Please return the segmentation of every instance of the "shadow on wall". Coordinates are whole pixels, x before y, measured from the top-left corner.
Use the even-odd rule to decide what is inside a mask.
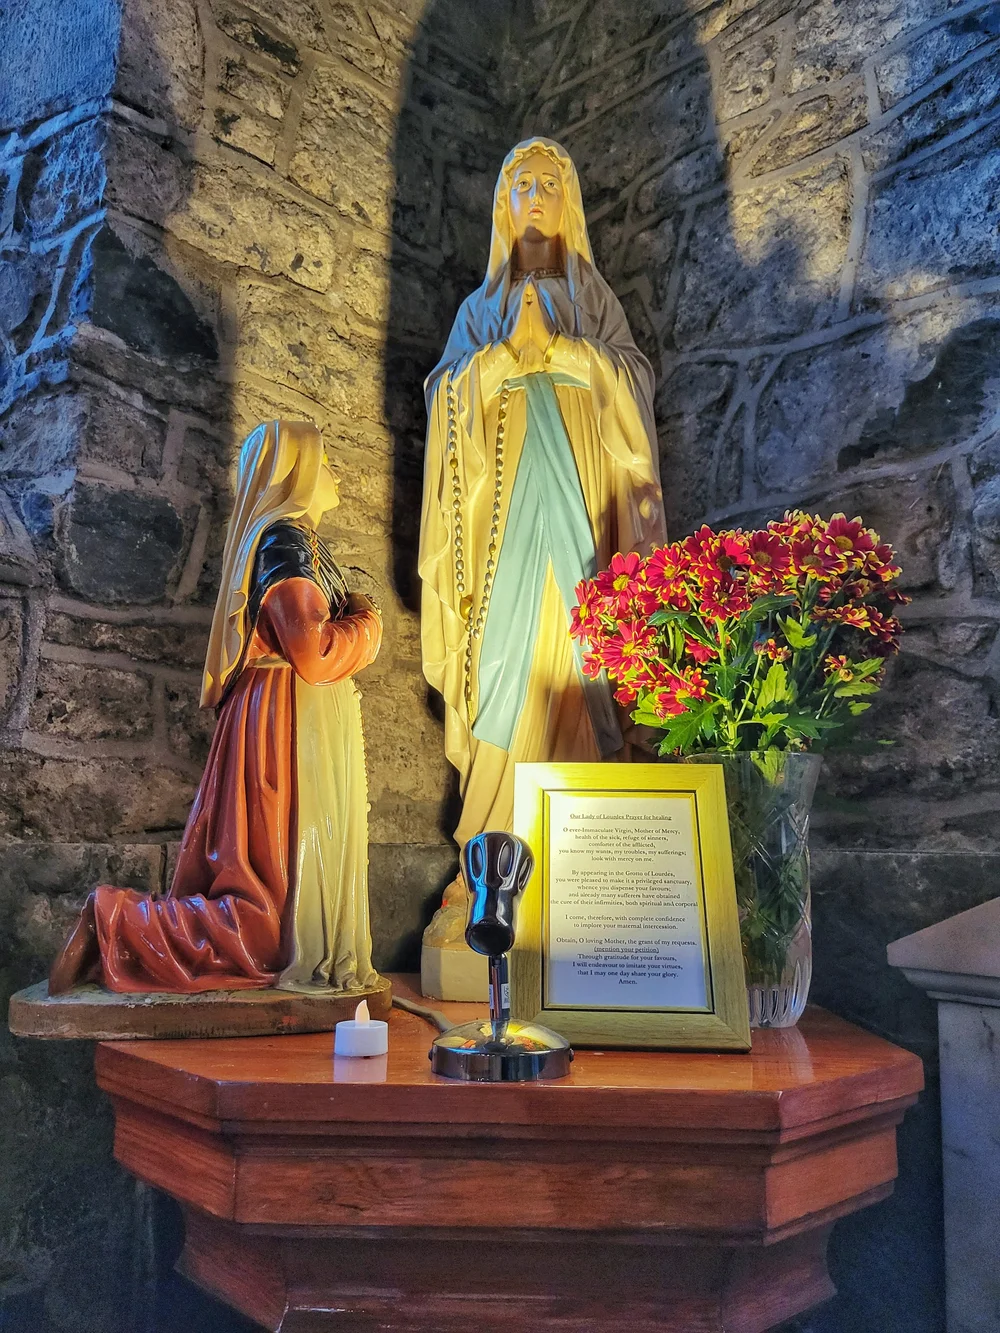
[[[94,478],[108,480],[81,525],[101,552],[101,567],[118,568],[137,585],[95,589],[95,598],[129,604],[162,603],[191,608],[191,619],[205,626],[216,596],[225,525],[231,503],[231,440],[236,427],[232,402],[232,329],[224,329],[222,274],[199,255],[175,243],[169,221],[185,212],[194,191],[194,163],[179,143],[196,127],[201,108],[204,53],[199,31],[185,32],[183,50],[161,54],[164,37],[144,5],[132,4],[124,26],[115,107],[108,124],[108,221],[95,243],[93,336],[84,340],[78,356],[96,393],[122,398],[129,390],[141,416],[97,423],[105,438],[93,442],[92,451],[107,450],[111,457],[88,456]],[[153,527],[165,547],[155,567],[138,535]],[[134,492],[126,499],[129,478]]]
[[[510,31],[516,5],[511,0],[488,6],[471,6],[461,0],[429,0],[411,49],[394,139],[395,190],[385,378],[385,415],[393,440],[392,554],[395,589],[407,608],[419,612],[420,590],[417,566],[425,427],[423,380],[439,360],[459,304],[482,280],[488,254],[493,190],[500,163],[515,139],[517,87],[511,66]],[[456,775],[449,770],[453,794],[442,815],[443,831],[450,836],[459,815]],[[428,689],[428,704],[439,721],[444,720],[438,696]]]

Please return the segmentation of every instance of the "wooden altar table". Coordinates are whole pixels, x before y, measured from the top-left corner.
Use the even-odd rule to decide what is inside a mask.
[[[531,1085],[460,1084],[431,1075],[426,1054],[435,1031],[420,1018],[393,1010],[387,1063],[333,1061],[331,1034],[236,1039],[108,1042],[97,1048],[97,1079],[115,1103],[115,1157],[134,1174],[179,1199],[186,1217],[186,1245],[178,1267],[190,1279],[269,1329],[289,1333],[402,1331],[413,1333],[762,1333],[834,1294],[824,1254],[834,1220],[890,1194],[896,1173],[895,1128],[923,1085],[918,1058],[813,1007],[795,1030],[755,1033],[751,1055],[579,1051],[568,1079]],[[480,1005],[441,1005],[458,1022],[482,1012]]]

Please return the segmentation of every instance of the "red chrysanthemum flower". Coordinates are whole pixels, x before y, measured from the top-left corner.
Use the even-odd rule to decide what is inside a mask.
[[[582,669],[584,674],[591,679],[596,679],[601,673],[604,668],[604,663],[602,659],[602,654],[598,651],[590,651],[583,654]]]
[[[870,614],[873,609],[865,605],[848,604],[836,607],[815,607],[813,611],[813,618],[818,621],[824,621],[828,623],[843,624],[865,631],[870,629]]]
[[[598,595],[602,597],[608,614],[621,617],[627,614],[633,600],[643,588],[639,578],[643,560],[635,551],[626,554],[618,553],[613,556],[609,568],[596,576],[594,583]]]
[[[659,595],[646,587],[640,586],[630,602],[627,613],[634,618],[643,619],[649,616],[655,611],[661,608],[662,603]]]
[[[599,612],[602,600],[596,588],[594,580],[583,580],[576,586],[575,593],[577,602],[572,611],[570,634],[573,638],[586,639],[591,637],[592,633],[599,625]]]
[[[628,707],[632,706],[637,700],[640,687],[640,681],[627,680],[619,683],[614,693],[615,700],[621,705]]]
[[[703,524],[701,528],[683,539],[681,545],[683,549],[692,560],[698,560],[705,551],[710,549],[717,538],[717,534],[707,525]]]
[[[875,608],[868,608],[868,630],[883,643],[890,645],[894,648],[898,645],[898,637],[902,627],[900,622],[895,616],[887,616]]]
[[[851,601],[865,601],[875,591],[877,586],[872,580],[863,577],[854,579],[844,587],[845,594]]]
[[[717,656],[717,650],[709,645],[686,636],[684,642],[685,652],[693,658],[700,666]]]
[[[782,520],[773,520],[767,524],[766,531],[785,538],[796,538],[811,535],[816,531],[817,522],[821,524],[821,520],[817,519],[803,511],[786,511]]]
[[[779,644],[775,638],[770,637],[765,640],[758,640],[754,642],[753,648],[756,653],[766,655],[770,660],[780,662],[790,660],[792,654],[787,646]]]
[[[774,586],[790,569],[791,555],[787,545],[778,535],[768,531],[756,531],[749,536],[747,552],[749,572],[764,589]]]
[[[665,682],[655,693],[654,708],[658,716],[665,718],[678,715],[688,710],[690,701],[705,698],[709,681],[696,667],[682,673],[669,673]]]
[[[876,579],[881,582],[888,582],[898,577],[901,572],[901,567],[895,563],[895,553],[891,545],[883,543],[874,546],[872,550],[868,555],[865,564],[866,572]]]
[[[740,530],[719,533],[707,553],[710,558],[710,576],[714,577],[716,570],[720,569],[725,573],[745,567],[749,562],[747,535]]]
[[[655,694],[654,701],[654,711],[658,717],[665,719],[688,711],[688,704],[681,700],[669,689],[662,689]]]
[[[828,655],[824,661],[827,678],[834,677],[845,682],[853,680],[854,673],[850,666],[849,660],[846,655]]]
[[[723,620],[739,616],[750,608],[751,602],[744,585],[727,578],[719,582],[712,582],[704,584],[700,592],[700,605],[699,609],[701,614],[718,620]]]
[[[646,561],[645,582],[650,589],[662,589],[671,588],[677,580],[682,579],[690,568],[690,559],[679,543],[673,543],[664,547],[655,549]]]
[[[620,680],[629,673],[644,666],[647,656],[654,645],[655,633],[646,621],[632,620],[619,624],[613,634],[609,635],[603,646],[602,655],[605,668],[613,678]]]
[[[850,567],[859,570],[863,567],[870,553],[874,551],[876,543],[876,535],[870,529],[866,529],[858,516],[849,521],[844,513],[835,513],[826,524],[826,543],[843,555]]]
[[[677,581],[671,585],[660,589],[659,595],[661,603],[665,608],[681,611],[689,611],[694,605],[694,594],[689,585],[681,581]]]
[[[715,581],[728,574],[732,569],[744,566],[748,561],[746,535],[740,531],[728,531],[716,534],[706,525],[683,541],[683,547],[689,557],[695,577],[702,580]]]
[[[791,550],[791,562],[793,572],[801,576],[813,577],[822,582],[828,582],[837,578],[848,571],[848,562],[845,556],[834,546],[814,540],[812,536],[803,536],[792,539]]]

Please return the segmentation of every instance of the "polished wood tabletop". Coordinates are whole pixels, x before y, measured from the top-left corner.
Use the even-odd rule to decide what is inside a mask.
[[[750,1054],[578,1050],[568,1077],[534,1084],[464,1084],[431,1074],[428,1054],[436,1029],[411,1013],[392,1010],[388,1056],[367,1060],[334,1058],[332,1034],[185,1041],[141,1040],[103,1043],[97,1050],[97,1079],[115,1104],[117,1159],[137,1176],[171,1193],[184,1206],[188,1239],[179,1267],[193,1280],[279,1333],[384,1329],[460,1333],[611,1333],[626,1325],[637,1333],[762,1333],[832,1294],[825,1258],[827,1235],[837,1218],[886,1197],[896,1176],[896,1126],[923,1086],[918,1057],[814,1007],[795,1029],[755,1032]],[[457,1023],[486,1012],[485,1006],[438,1006]],[[396,977],[395,992],[413,996],[413,979]]]
[[[436,1030],[424,1020],[396,1008],[389,1019],[389,1055],[385,1061],[334,1059],[332,1034],[191,1041],[132,1041],[101,1044],[96,1057],[100,1083],[110,1092],[125,1084],[133,1096],[169,1102],[173,1113],[224,1121],[387,1123],[431,1121],[501,1125],[601,1125],[611,1119],[621,1128],[703,1128],[777,1131],[782,1138],[825,1118],[841,1117],[916,1094],[923,1085],[919,1058],[818,1008],[810,1006],[797,1028],[755,1031],[750,1054],[578,1050],[568,1078],[531,1084],[461,1084],[431,1073],[428,1054]],[[487,1012],[486,1006],[430,1002],[458,1023]],[[395,992],[413,996],[412,977],[395,977]]]

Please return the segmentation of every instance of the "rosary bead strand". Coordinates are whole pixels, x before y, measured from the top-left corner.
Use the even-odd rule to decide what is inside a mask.
[[[446,394],[448,425],[447,448],[451,478],[453,523],[454,561],[456,589],[460,602],[465,593],[464,529],[463,524],[461,486],[457,445],[457,415],[453,383],[449,372],[446,387]]]
[[[473,641],[481,638],[496,570],[499,530],[502,507],[504,455],[506,424],[511,387],[506,379],[502,384],[498,411],[495,456],[495,478],[490,530],[482,595],[478,611],[473,617],[473,607],[468,611],[464,680],[466,705],[470,721],[472,717],[472,673]],[[456,585],[460,595],[464,590],[464,577],[460,583],[456,556]],[[459,496],[456,512],[460,523],[460,492],[452,491]],[[452,405],[449,399],[449,430],[451,426]],[[457,459],[453,466],[457,484]]]
[[[495,457],[495,479],[492,514],[482,597],[479,609],[472,626],[472,638],[479,639],[483,630],[495,573],[503,487],[504,452],[507,413],[511,389],[509,381],[505,380],[502,386],[498,411]]]

